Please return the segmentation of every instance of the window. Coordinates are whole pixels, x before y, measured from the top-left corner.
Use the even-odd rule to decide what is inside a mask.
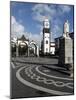
[[[46,52],[48,52],[48,48],[46,48]]]
[[[48,40],[46,40],[46,44],[48,44]]]
[[[43,31],[43,33],[50,33],[50,29],[46,28],[44,28]]]

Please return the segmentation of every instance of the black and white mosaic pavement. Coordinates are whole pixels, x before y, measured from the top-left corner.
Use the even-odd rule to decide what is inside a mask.
[[[55,95],[53,96],[57,95],[55,96],[60,95],[69,95],[73,94],[74,90],[73,78],[69,77],[69,76],[54,70],[46,68],[40,64],[28,64],[30,63],[26,64],[28,63],[19,62],[20,60],[20,58],[18,62],[16,61],[11,62],[12,68],[12,75],[13,73],[12,78],[12,95],[14,98],[19,97],[27,97],[42,96],[51,96]]]

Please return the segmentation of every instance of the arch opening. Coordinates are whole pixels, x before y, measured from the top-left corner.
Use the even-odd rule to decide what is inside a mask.
[[[35,42],[30,42],[29,45],[29,56],[31,57],[34,56],[32,57],[37,56],[37,46]]]
[[[20,42],[18,48],[19,56],[28,56],[28,46],[26,42]]]

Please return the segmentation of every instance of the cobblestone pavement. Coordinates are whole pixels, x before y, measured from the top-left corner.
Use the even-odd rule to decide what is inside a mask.
[[[58,60],[54,58],[50,59],[51,58],[47,58],[43,57],[45,58],[37,57],[18,57],[16,58],[12,58],[12,61],[22,62],[25,63],[23,62],[28,63],[32,63],[36,64],[34,63],[39,64],[57,64],[58,62]]]
[[[48,66],[48,64],[53,67],[53,66],[56,67],[58,66],[54,65],[58,63],[57,59],[51,58],[34,58],[30,57],[32,58],[16,58],[14,59],[13,57],[11,64],[12,68],[11,66],[11,75],[12,73],[11,77],[12,89],[11,88],[12,92],[11,98],[28,97],[32,97],[36,96],[34,97],[45,96],[51,96],[64,95],[68,95],[73,94],[74,91],[73,90],[74,85],[73,82],[73,78],[71,78],[67,75],[59,72],[55,70],[49,69],[43,66],[43,64]]]

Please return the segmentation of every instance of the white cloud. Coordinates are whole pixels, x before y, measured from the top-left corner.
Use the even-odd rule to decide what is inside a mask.
[[[55,19],[54,18],[58,15],[62,15],[60,14],[68,13],[71,9],[71,7],[67,5],[55,5],[41,4],[37,4],[32,8],[33,14],[33,19],[38,21],[41,22],[44,20],[45,16],[47,16],[49,20]]]
[[[42,12],[44,11],[50,12],[50,10],[47,4],[37,4],[32,8],[32,10],[40,13],[44,13]]]
[[[26,31],[25,33],[25,27],[21,24],[18,22],[17,21],[15,17],[13,16],[11,16],[11,37],[17,37],[15,38],[19,37],[24,34],[25,34],[27,38],[28,35]]]
[[[40,46],[41,42],[41,34],[34,34],[30,33],[30,37],[29,38],[31,42],[32,40],[36,42],[36,44]]]
[[[55,5],[41,4],[35,4],[37,5],[33,6],[32,11],[33,11],[32,15],[34,16],[32,16],[34,20],[38,21],[40,23],[36,26],[40,29],[41,32],[43,27],[41,24],[45,17],[49,17],[48,18],[52,23],[50,24],[53,24],[52,30],[53,36],[53,38],[57,36],[56,35],[62,32],[61,25],[62,23],[57,16],[62,15],[60,14],[65,14],[69,12],[70,12],[71,9],[70,6],[58,5],[57,6]],[[11,36],[14,37],[20,37],[23,33],[28,39],[29,37],[30,41],[32,40],[36,41],[38,45],[40,45],[42,34],[42,32],[39,33],[41,34],[33,34],[30,32],[29,34],[26,29],[26,32],[25,30],[26,26],[25,28],[21,23],[21,20],[19,23],[13,15],[11,18]]]
[[[41,22],[43,21],[45,17],[48,17],[50,21],[51,17],[50,14],[55,12],[53,10],[51,13],[50,7],[46,4],[37,4],[32,8],[33,14],[33,19],[38,21]],[[46,14],[46,15],[45,16],[45,14]]]
[[[28,37],[30,41],[34,40],[39,46],[40,44],[41,38],[40,34],[32,34],[31,32],[29,33],[26,31],[25,33],[25,27],[16,20],[14,16],[11,16],[11,37],[14,38],[20,37],[24,34],[27,39]]]
[[[63,26],[61,29],[60,25],[56,24],[55,24],[52,30],[52,39],[53,39],[57,37],[62,35],[63,33]]]
[[[53,38],[57,36],[57,33],[59,36],[60,32],[62,35],[61,31],[62,33],[63,27],[61,30],[62,21],[58,18],[62,15],[63,16],[65,14],[69,12],[70,12],[71,8],[71,6],[65,5],[55,5],[41,4],[37,4],[32,8],[33,14],[33,19],[39,22],[41,22],[36,26],[42,30],[42,25],[41,24],[45,17],[47,16],[49,20],[50,20],[52,25],[53,25],[52,29],[51,29],[53,33]]]
[[[67,5],[60,5],[59,7],[59,11],[60,9],[62,14],[70,12],[71,8],[71,6]]]

